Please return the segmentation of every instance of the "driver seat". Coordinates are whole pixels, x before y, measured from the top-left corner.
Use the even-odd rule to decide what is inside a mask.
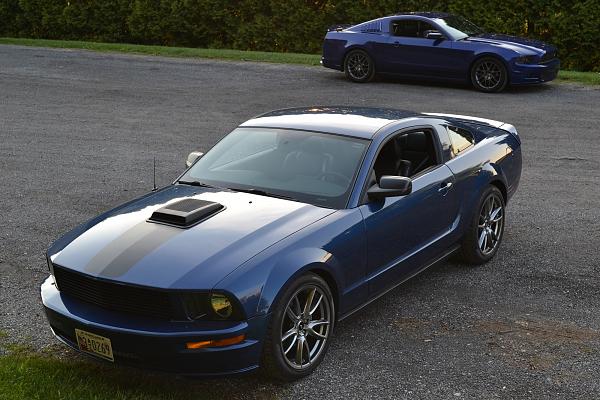
[[[434,159],[430,153],[430,149],[433,147],[429,145],[428,136],[425,132],[420,131],[416,132],[411,132],[399,137],[397,143],[398,148],[397,150],[402,156],[402,158],[407,160],[411,163],[408,176],[412,176],[431,165]]]
[[[289,153],[285,156],[282,165],[282,170],[288,173],[288,175],[301,175],[318,177],[328,170],[333,161],[331,155],[325,152],[323,147],[317,138],[307,138],[300,148]]]

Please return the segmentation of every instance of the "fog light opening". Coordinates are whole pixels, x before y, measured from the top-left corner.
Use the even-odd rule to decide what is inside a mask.
[[[214,340],[210,340],[194,342],[190,342],[186,343],[186,349],[198,349],[210,347],[219,347],[228,346],[240,343],[245,340],[245,335],[244,334],[233,337],[222,339]]]

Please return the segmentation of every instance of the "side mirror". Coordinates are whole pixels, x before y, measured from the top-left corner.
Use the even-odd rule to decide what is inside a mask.
[[[430,31],[426,31],[426,33],[425,37],[428,39],[437,40],[444,39],[444,35],[438,31],[432,30],[428,30]]]
[[[186,168],[189,168],[197,159],[201,158],[204,154],[203,152],[195,151],[189,154],[186,160]]]
[[[402,196],[410,194],[412,190],[412,181],[410,178],[399,176],[382,176],[378,186],[377,184],[368,189],[367,194],[370,199],[382,199],[388,197]]]

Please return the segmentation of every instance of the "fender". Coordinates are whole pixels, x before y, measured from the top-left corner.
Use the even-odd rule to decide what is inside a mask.
[[[319,270],[323,271],[333,278],[336,287],[330,288],[334,297],[335,304],[339,304],[339,294],[336,295],[339,287],[344,287],[343,276],[339,273],[340,265],[335,256],[325,250],[316,248],[300,248],[288,254],[277,263],[268,278],[263,288],[258,306],[257,313],[260,314],[271,312],[271,308],[279,299],[279,297],[296,278],[308,272]]]
[[[354,50],[361,50],[365,52],[371,58],[376,68],[376,60],[371,51],[368,47],[369,42],[365,42],[367,43],[357,44],[351,44],[346,46],[342,55],[341,64],[342,62],[342,70],[343,70],[345,62],[346,57],[348,53]]]
[[[511,74],[511,70],[510,66],[504,58],[495,53],[491,53],[487,51],[484,51],[479,53],[475,53],[473,58],[469,66],[468,71],[468,78],[470,82],[471,76],[471,72],[474,64],[480,59],[484,57],[490,57],[495,59],[501,62],[505,66],[508,82],[510,85]],[[502,49],[512,54],[514,52],[510,50]],[[512,57],[504,56],[510,58]]]
[[[456,164],[452,161],[447,164],[457,177],[457,179],[462,179],[463,184],[462,195],[460,214],[464,217],[472,214],[473,210],[477,205],[481,192],[478,188],[485,187],[494,182],[499,182],[507,189],[507,179],[504,173],[502,166],[494,160],[482,162],[478,167],[465,170],[460,169],[460,164]],[[465,224],[469,224],[470,218],[461,218],[460,227],[456,230],[459,232],[464,232]],[[463,157],[467,157],[466,153]]]
[[[312,270],[323,270],[333,278],[337,287],[343,287],[343,277],[340,271],[340,263],[326,250],[318,248],[297,248],[285,253],[282,258],[280,251],[265,251],[239,268],[231,275],[218,284],[213,290],[229,292],[233,294],[242,301],[246,315],[250,317],[269,313],[273,305],[277,300],[279,295],[299,276]],[[243,280],[237,278],[242,275],[249,277]],[[335,302],[340,302],[338,297]],[[333,293],[335,288],[331,288]]]
[[[279,293],[298,276],[309,271],[317,271],[328,280],[340,309],[351,306],[350,302],[360,302],[367,295],[365,282],[366,264],[366,250],[365,229],[361,212],[357,208],[338,211],[288,237],[249,260],[216,285],[212,290],[221,290],[233,293],[241,300],[249,317],[269,312]]]
[[[507,185],[507,180],[502,168],[498,163],[492,162],[487,162],[481,166],[481,171],[479,174],[476,184],[480,187],[485,187],[496,182],[500,182],[506,191]],[[471,206],[471,209],[476,205],[479,198],[480,193],[472,192],[468,202]],[[507,194],[505,190],[503,194]],[[505,197],[505,201],[507,200]]]

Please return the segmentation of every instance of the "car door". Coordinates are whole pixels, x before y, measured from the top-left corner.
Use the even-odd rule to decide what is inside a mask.
[[[434,165],[412,177],[412,192],[405,196],[391,197],[376,201],[364,200],[360,208],[364,221],[367,234],[368,261],[367,266],[367,278],[370,296],[374,296],[416,273],[429,263],[442,255],[452,244],[451,235],[458,223],[458,206],[457,195],[454,187],[455,177],[449,168],[441,161],[439,155]],[[438,136],[432,128],[429,133],[436,142]]]
[[[390,72],[408,75],[447,78],[464,78],[464,68],[459,67],[461,52],[454,48],[452,41],[446,38],[438,39],[430,39],[426,37],[429,30],[439,32],[438,28],[424,21],[415,19],[401,19],[403,20],[392,21],[386,51]]]

